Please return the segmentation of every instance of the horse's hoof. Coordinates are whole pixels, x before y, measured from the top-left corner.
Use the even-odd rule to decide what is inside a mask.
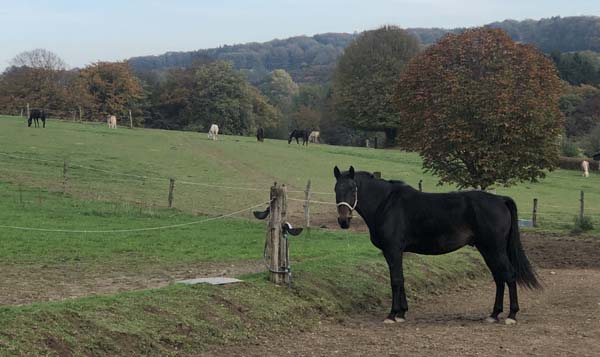
[[[400,323],[404,323],[406,320],[405,319],[400,317],[396,317],[395,320],[395,322]]]
[[[498,319],[490,316],[485,319],[485,322],[490,323],[498,323],[499,321]]]
[[[505,320],[505,324],[508,325],[513,325],[517,323],[516,319],[508,318]]]
[[[396,320],[394,319],[387,318],[382,322],[385,324],[391,324],[396,323]]]

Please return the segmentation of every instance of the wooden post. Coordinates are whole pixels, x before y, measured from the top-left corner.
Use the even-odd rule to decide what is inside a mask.
[[[31,117],[30,116],[30,108],[29,103],[26,104],[27,114],[27,118]]]
[[[365,147],[368,148],[370,147],[369,139],[366,139],[365,142]]]
[[[305,218],[305,228],[309,228],[310,226],[310,209],[309,211],[310,198],[311,180],[308,180],[308,181],[305,192],[304,214]]]
[[[20,117],[23,117],[23,110],[21,107],[20,113]]]
[[[172,208],[173,196],[174,186],[175,180],[174,178],[170,178],[169,190],[168,199],[168,207],[171,208]]]
[[[584,192],[582,189],[580,192],[580,212],[579,214],[580,222],[583,222],[584,210]]]
[[[270,203],[270,216],[267,233],[267,250],[270,254],[269,265],[269,273],[270,281],[279,284],[289,282],[289,275],[285,268],[288,266],[287,257],[287,243],[283,237],[282,225],[285,221],[287,206],[286,191],[285,185],[278,187],[276,182],[271,188],[270,193],[271,200]]]
[[[422,192],[422,181],[424,180],[420,179],[418,183],[418,187],[420,192]]]
[[[375,172],[373,172],[374,177],[378,179],[381,179],[381,172],[377,171]]]
[[[538,200],[539,199],[535,198],[533,200],[533,204],[532,221],[532,225],[533,227],[537,227],[537,216],[538,204]]]
[[[131,130],[133,127],[132,114],[131,110],[129,110],[129,114],[130,126]]]
[[[65,159],[63,163],[63,194],[66,194],[67,190],[68,180],[68,161]]]
[[[82,121],[82,111],[81,106],[78,106],[79,114],[79,121]]]
[[[279,239],[279,270],[283,272],[280,275],[280,283],[289,284],[290,282],[289,264],[288,257],[288,241],[281,232]],[[287,212],[287,189],[285,185],[282,185],[282,201],[281,220],[282,224],[286,222]]]

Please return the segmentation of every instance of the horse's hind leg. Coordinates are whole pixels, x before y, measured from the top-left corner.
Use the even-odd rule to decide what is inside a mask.
[[[494,306],[491,315],[485,320],[489,322],[499,322],[499,315],[503,310],[503,300],[506,283],[509,287],[509,293],[511,297],[511,311],[505,323],[510,324],[515,322],[516,311],[518,311],[518,304],[516,301],[516,296],[515,275],[505,250],[501,249],[491,249],[487,247],[478,247],[478,248],[493,276],[496,286],[496,292]],[[515,306],[517,310],[513,312]]]
[[[518,298],[516,280],[515,278],[513,281],[507,283],[509,289],[510,309],[509,315],[505,321],[506,324],[512,324],[516,323],[516,315],[519,310]]]

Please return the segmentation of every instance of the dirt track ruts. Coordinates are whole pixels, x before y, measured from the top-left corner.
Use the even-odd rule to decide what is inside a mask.
[[[542,291],[519,290],[521,311],[518,315],[518,325],[489,324],[482,321],[490,312],[494,295],[494,285],[491,281],[481,281],[473,287],[458,286],[444,294],[417,302],[410,302],[407,322],[403,324],[384,325],[381,321],[386,314],[353,316],[342,321],[324,321],[311,332],[292,333],[280,336],[274,340],[271,336],[252,345],[215,347],[204,354],[218,356],[242,355],[247,356],[363,356],[367,355],[376,356],[501,356],[527,355],[532,356],[600,356],[600,239],[583,239],[564,237],[551,237],[538,234],[526,234],[524,238],[525,248],[534,264],[545,287]],[[508,302],[505,296],[505,311]]]

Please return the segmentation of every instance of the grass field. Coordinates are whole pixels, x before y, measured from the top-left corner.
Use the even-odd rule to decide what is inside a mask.
[[[213,343],[249,341],[272,331],[287,329],[309,329],[322,318],[342,318],[346,313],[369,312],[383,314],[389,292],[386,266],[380,254],[363,234],[336,231],[316,230],[293,239],[291,245],[294,279],[291,289],[277,288],[266,281],[263,267],[256,263],[262,252],[265,234],[265,223],[236,218],[228,218],[174,229],[139,233],[65,233],[4,230],[0,238],[0,301],[0,354],[106,354],[115,355],[196,353]],[[31,188],[22,188],[17,200],[14,195],[17,185],[0,183],[0,218],[14,226],[36,225],[51,228],[74,224],[90,230],[136,226],[145,227],[199,221],[200,217],[162,208],[134,207],[130,204],[84,200]],[[440,257],[412,257],[406,261],[407,281],[411,301],[456,280],[463,284],[466,278],[479,277],[484,270],[475,250],[468,249]],[[226,269],[242,266],[244,284],[225,287],[172,285],[176,278],[200,276],[207,268]],[[157,278],[163,278],[162,284],[152,285]]]
[[[208,141],[204,133],[120,129],[111,131],[103,125],[49,121],[46,129],[26,128],[22,119],[0,116],[0,226],[80,230],[117,230],[199,222],[182,227],[155,231],[112,233],[72,233],[27,231],[0,227],[0,354],[90,354],[135,355],[194,354],[213,343],[249,341],[283,329],[309,329],[322,318],[338,319],[349,313],[364,312],[382,314],[388,307],[389,284],[384,260],[364,233],[316,229],[291,240],[291,257],[294,280],[290,288],[278,288],[266,282],[261,260],[265,235],[265,223],[249,219],[249,211],[231,218],[200,222],[210,217],[240,210],[266,201],[272,181],[288,184],[290,191],[301,191],[310,178],[318,200],[333,202],[333,165],[381,172],[385,178],[403,179],[413,185],[423,178],[425,191],[448,191],[450,187],[435,187],[435,178],[421,172],[419,156],[395,151],[313,145],[307,148],[273,140],[258,144],[251,138],[222,136],[218,142]],[[600,216],[600,175],[582,178],[578,172],[556,171],[540,184],[526,184],[497,191],[514,197],[527,218],[532,197],[539,197],[541,229],[557,230],[568,229],[578,208],[579,190],[585,190],[587,211]],[[411,302],[454,281],[460,286],[468,279],[486,274],[478,254],[468,247],[455,253],[438,257],[409,256],[406,269]],[[180,286],[172,281],[209,274],[242,276],[246,283],[228,287]],[[166,209],[168,177],[176,177],[175,209]],[[331,205],[314,206],[315,219],[336,214]],[[294,225],[301,223],[300,203],[291,206]],[[69,161],[68,183],[63,183],[63,159]],[[290,192],[290,197],[303,197],[301,192]],[[597,234],[600,217],[594,217]]]
[[[307,148],[273,139],[259,144],[252,137],[221,136],[218,142],[208,141],[205,133],[182,132],[158,130],[126,129],[110,130],[103,124],[84,124],[52,121],[46,129],[27,128],[23,119],[12,117],[0,117],[0,179],[30,187],[37,187],[53,191],[63,190],[63,160],[69,163],[67,191],[80,198],[125,202],[153,207],[167,205],[169,177],[176,178],[174,207],[184,212],[213,215],[226,213],[267,200],[269,186],[275,181],[287,184],[290,191],[302,191],[310,178],[313,191],[326,193],[313,195],[315,200],[333,202],[333,168],[336,164],[342,169],[353,165],[357,170],[381,171],[384,178],[401,179],[414,186],[422,179],[424,190],[437,192],[450,191],[454,187],[436,186],[437,179],[422,172],[420,157],[415,154],[389,150],[312,145]],[[559,170],[551,173],[541,183],[526,183],[510,188],[497,187],[497,193],[512,196],[517,202],[522,218],[530,218],[533,198],[539,198],[539,222],[542,229],[568,230],[573,225],[573,217],[578,214],[580,190],[585,192],[587,213],[599,229],[600,225],[600,175],[594,172],[590,178],[583,178],[578,171]],[[333,212],[330,206],[312,205],[316,214]],[[301,203],[296,202],[290,211],[292,215],[301,215]],[[292,192],[290,198],[303,198],[302,192]]]

